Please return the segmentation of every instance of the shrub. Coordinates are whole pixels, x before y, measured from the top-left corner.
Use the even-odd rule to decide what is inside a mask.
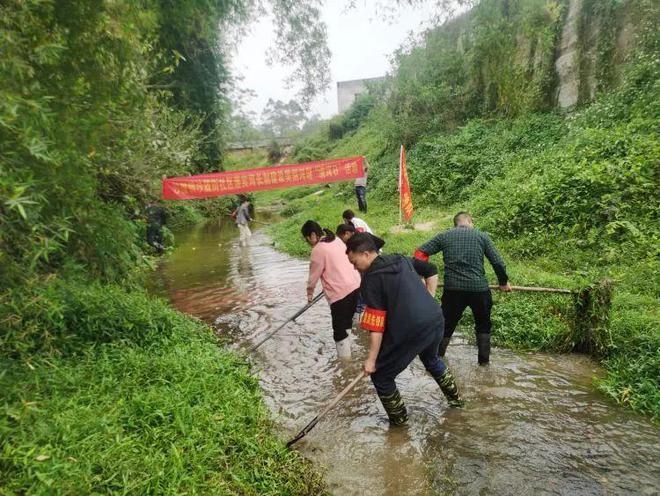
[[[274,435],[258,385],[246,362],[220,347],[208,327],[169,308],[165,302],[149,298],[144,292],[117,287],[58,280],[34,285],[29,291],[4,293],[0,302],[0,389],[3,393],[3,410],[0,416],[0,435],[4,444],[0,454],[0,478],[3,492],[11,494],[43,493],[168,494],[192,493],[241,494],[324,494],[322,477],[296,452],[287,449]]]
[[[268,151],[268,160],[270,164],[275,164],[279,162],[282,158],[284,154],[279,144],[275,139],[269,144]]]
[[[85,344],[119,342],[139,346],[146,346],[168,339],[175,330],[185,326],[186,318],[172,309],[163,301],[149,297],[141,290],[128,291],[117,286],[105,286],[98,283],[73,283],[54,278],[44,284],[35,282],[28,287],[10,290],[0,295],[0,320],[3,324],[0,345],[3,354],[16,357],[28,356],[43,353],[50,355],[69,355],[83,349]]]

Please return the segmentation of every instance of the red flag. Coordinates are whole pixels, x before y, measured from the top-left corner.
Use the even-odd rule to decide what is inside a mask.
[[[412,201],[410,188],[407,174],[406,165],[405,150],[403,145],[401,145],[400,159],[399,182],[400,206],[400,213],[406,221],[410,221],[414,212]]]

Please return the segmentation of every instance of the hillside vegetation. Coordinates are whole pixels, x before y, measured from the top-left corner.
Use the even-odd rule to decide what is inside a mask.
[[[449,228],[453,212],[471,210],[478,226],[490,232],[504,253],[514,284],[582,288],[608,277],[616,281],[610,322],[594,330],[592,353],[607,369],[606,377],[597,381],[598,388],[619,403],[660,419],[660,334],[658,262],[660,145],[657,137],[660,108],[658,6],[652,2],[636,2],[638,30],[634,50],[622,68],[612,66],[616,61],[606,59],[608,42],[617,34],[605,32],[601,48],[601,81],[595,102],[586,102],[569,115],[553,110],[552,59],[565,3],[522,1],[514,2],[483,1],[471,17],[427,33],[422,42],[398,53],[394,70],[383,88],[376,88],[356,101],[353,107],[300,144],[293,158],[299,161],[365,154],[370,165],[367,221],[387,240],[386,250],[410,253],[433,233],[409,230],[397,235],[388,231],[398,222],[397,185],[399,144],[408,146],[408,165],[417,222],[434,221],[437,229]],[[584,327],[576,325],[574,303],[566,296],[496,295],[494,342],[525,350],[572,351],[583,339]],[[330,187],[324,194],[289,201],[285,208],[288,218],[273,230],[280,247],[295,255],[306,256],[307,248],[299,236],[300,225],[310,217],[333,229],[339,223],[342,210],[355,205],[351,184]],[[544,54],[532,71],[514,62],[522,33],[538,41]],[[611,21],[620,13],[618,2],[584,2]]]
[[[145,241],[144,205],[160,196],[160,177],[218,169],[228,101],[224,94],[229,76],[221,47],[224,28],[244,22],[254,2],[195,2],[64,0],[9,0],[0,2],[0,393],[0,494],[318,494],[324,491],[320,473],[276,437],[255,379],[244,360],[220,348],[210,328],[169,308],[166,303],[148,296],[141,283],[156,261]],[[221,210],[224,200],[173,206],[170,225],[198,221]],[[293,17],[302,14],[307,4],[299,1],[297,10],[273,0],[274,11],[286,7]],[[281,32],[286,34],[288,24],[282,16]]]

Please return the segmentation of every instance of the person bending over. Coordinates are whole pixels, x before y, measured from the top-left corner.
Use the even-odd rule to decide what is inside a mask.
[[[443,318],[440,306],[421,283],[410,258],[399,255],[379,255],[373,237],[365,233],[358,233],[348,240],[346,251],[353,266],[363,274],[361,289],[366,305],[361,321],[361,327],[369,333],[370,344],[367,358],[363,366],[365,374],[369,375],[391,423],[399,426],[407,421],[407,410],[394,380],[412,361],[415,357],[419,357],[426,369],[441,388],[451,407],[458,407],[463,405],[453,376],[438,355],[438,348],[443,336]]]
[[[337,226],[336,232],[336,236],[340,238],[345,244],[349,238],[357,232],[354,225],[349,223],[345,223]]]
[[[453,333],[466,307],[470,307],[474,317],[478,351],[478,363],[482,365],[489,364],[492,298],[484,268],[484,256],[489,260],[498,278],[500,291],[511,291],[504,263],[488,235],[474,227],[472,217],[466,212],[458,212],[454,218],[455,227],[439,234],[419,247],[415,252],[415,257],[425,261],[432,255],[442,251],[445,270],[444,275],[444,290],[441,299],[445,325],[445,333],[440,348],[440,356],[444,356]]]
[[[363,219],[357,218],[352,210],[348,209],[343,212],[342,216],[345,223],[352,224],[355,228],[355,232],[363,232],[372,233],[372,231],[368,225]]]
[[[315,288],[320,278],[326,298],[330,305],[333,332],[338,358],[351,358],[350,332],[359,294],[360,276],[348,260],[345,250],[345,244],[330,231],[322,228],[316,221],[308,220],[302,226],[301,233],[307,243],[312,247],[307,286],[307,297],[308,303],[312,301]]]

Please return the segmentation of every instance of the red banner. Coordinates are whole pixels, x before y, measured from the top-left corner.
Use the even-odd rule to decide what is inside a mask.
[[[405,151],[404,147],[402,144],[400,155],[400,168],[399,181],[400,203],[400,209],[403,215],[404,221],[410,221],[414,212],[412,203],[411,192],[407,175]]]
[[[219,196],[313,184],[334,182],[353,179],[364,175],[364,157],[360,156],[332,160],[258,168],[183,177],[167,178],[163,180],[163,199],[195,199],[210,198]]]

